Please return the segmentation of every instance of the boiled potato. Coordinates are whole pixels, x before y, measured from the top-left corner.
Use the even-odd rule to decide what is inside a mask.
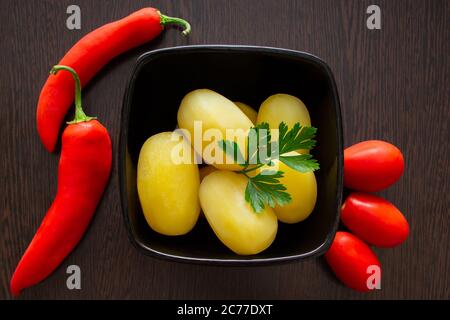
[[[184,235],[194,227],[199,216],[200,209],[198,195],[200,180],[198,167],[193,161],[193,151],[188,141],[180,135],[172,132],[163,132],[150,137],[143,145],[140,152],[137,169],[137,184],[138,194],[144,215],[149,226],[155,231],[165,235]],[[175,158],[176,152],[180,146],[186,152],[181,159],[185,159],[184,163]]]
[[[220,240],[230,249],[234,252],[240,255],[250,255],[259,253],[269,247],[275,238],[278,225],[277,218],[272,209],[268,207],[259,213],[255,213],[250,205],[245,199],[245,189],[248,181],[246,177],[240,174],[228,171],[215,171],[204,178],[200,186],[199,196],[202,209],[210,225]]]
[[[218,144],[221,139],[235,141],[243,154],[246,150],[246,138],[249,130],[253,125],[252,121],[231,101],[219,94],[209,89],[198,89],[187,94],[183,99],[180,105],[177,116],[179,127],[188,131],[190,137],[191,143],[196,151],[201,154],[206,163],[210,164],[219,169],[230,170],[239,170],[242,168],[238,164],[234,162],[233,157],[225,154]],[[194,136],[194,121],[201,125],[201,132],[195,131],[196,134],[201,136]],[[227,129],[231,129],[227,137]]]
[[[305,105],[301,100],[294,96],[286,94],[275,94],[266,99],[261,105],[258,114],[256,123],[259,124],[263,122],[268,123],[271,129],[278,129],[280,123],[285,122],[290,130],[294,124],[298,122],[303,126],[311,126],[311,122],[309,113]],[[278,138],[277,132],[271,132],[274,139]],[[296,150],[300,153],[309,153],[309,150]]]
[[[236,101],[237,102],[234,102],[239,108],[253,123],[256,123],[257,119],[257,111],[248,105],[244,103]]]
[[[279,220],[286,223],[296,223],[305,220],[312,212],[315,206],[317,197],[317,185],[315,176],[313,172],[302,173],[291,168],[278,160],[274,160],[275,165],[279,167],[270,167],[266,166],[261,168],[259,172],[266,170],[279,170],[284,172],[284,177],[278,180],[287,188],[286,192],[290,194],[292,199],[291,202],[283,206],[275,206],[274,210]],[[285,154],[288,156],[298,155],[298,152],[292,152]]]
[[[200,181],[203,181],[204,178],[211,173],[218,170],[213,166],[209,165],[203,167],[199,169],[200,177]]]
[[[271,129],[277,129],[280,122],[284,122],[291,128],[297,121],[303,126],[311,126],[311,122],[309,113],[305,105],[301,100],[294,96],[286,94],[276,94],[269,97],[261,104],[257,118],[257,123],[268,122]]]

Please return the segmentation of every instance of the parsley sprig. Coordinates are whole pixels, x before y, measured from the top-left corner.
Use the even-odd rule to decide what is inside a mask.
[[[313,127],[304,127],[297,123],[289,130],[288,126],[282,121],[279,125],[279,135],[277,140],[272,141],[271,132],[268,123],[263,122],[250,129],[247,138],[247,156],[245,160],[240,150],[238,145],[235,141],[223,140],[219,141],[219,146],[237,163],[242,166],[241,170],[236,172],[246,176],[248,180],[245,192],[245,200],[249,202],[255,212],[259,214],[267,205],[273,208],[276,205],[283,206],[291,201],[291,195],[286,191],[286,187],[279,180],[284,177],[284,172],[273,170],[264,170],[256,175],[250,173],[264,166],[272,167],[277,159],[294,170],[304,173],[317,170],[319,166],[318,162],[309,154],[288,155],[288,153],[301,149],[311,150],[316,144],[315,137],[317,129]]]

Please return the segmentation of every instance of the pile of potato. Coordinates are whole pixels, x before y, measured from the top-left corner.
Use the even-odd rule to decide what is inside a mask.
[[[262,212],[256,214],[245,198],[245,189],[249,178],[235,172],[243,168],[236,163],[224,163],[227,156],[221,149],[214,149],[219,152],[212,157],[208,156],[207,148],[217,145],[217,141],[211,139],[204,135],[201,144],[194,143],[194,121],[201,121],[204,133],[207,129],[217,129],[225,136],[225,129],[242,129],[242,134],[246,136],[250,128],[259,123],[268,122],[271,129],[276,129],[283,120],[290,128],[297,122],[304,126],[310,126],[311,122],[307,108],[301,100],[293,96],[285,94],[275,94],[266,99],[261,105],[258,112],[242,102],[233,102],[216,92],[206,89],[199,89],[186,94],[180,105],[177,118],[179,128],[187,130],[190,136],[171,132],[163,132],[150,137],[144,144],[140,152],[137,171],[137,187],[142,209],[149,226],[158,233],[171,236],[187,234],[194,227],[202,211],[212,229],[223,244],[237,254],[244,255],[256,254],[266,249],[274,241],[278,227],[278,220],[285,223],[297,223],[307,218],[313,210],[316,202],[317,192],[316,180],[313,172],[300,173],[279,162],[279,169],[285,173],[280,182],[285,185],[292,198],[291,202],[283,207],[277,206],[273,209],[267,206]],[[191,151],[188,155],[191,161],[183,163],[174,163],[173,156],[174,148],[179,148],[180,144]],[[207,164],[200,168],[193,159],[203,154],[203,162]],[[239,145],[241,151],[246,150],[245,145]],[[298,149],[299,154],[306,151]],[[173,135],[179,138],[174,140]],[[224,161],[215,161],[219,158]]]

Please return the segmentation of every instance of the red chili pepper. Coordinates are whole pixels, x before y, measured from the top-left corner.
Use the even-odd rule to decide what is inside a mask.
[[[120,20],[105,25],[89,33],[76,43],[66,54],[58,64],[72,67],[76,71],[81,81],[82,86],[86,85],[97,72],[116,56],[128,50],[151,40],[160,34],[166,24],[177,24],[184,27],[183,35],[187,35],[190,31],[190,26],[188,22],[182,19],[165,16],[156,9],[152,8],[144,8]],[[65,116],[74,101],[74,94],[72,89],[73,81],[70,75],[66,73],[61,73],[56,76],[49,77],[42,90],[39,99],[37,111],[37,129],[45,148],[50,152],[54,150],[60,128]]]
[[[75,247],[83,235],[91,219],[100,200],[110,175],[112,156],[111,141],[107,129],[92,117],[86,116],[82,109],[81,102],[81,83],[76,73],[72,68],[65,66],[54,66],[51,72],[55,74],[60,70],[68,70],[75,79],[76,88],[75,93],[75,117],[64,130],[62,138],[62,148],[58,171],[58,185],[57,194],[41,225],[19,263],[12,277],[10,287],[12,294],[17,295],[24,289],[38,283],[51,274],[64,259]]]

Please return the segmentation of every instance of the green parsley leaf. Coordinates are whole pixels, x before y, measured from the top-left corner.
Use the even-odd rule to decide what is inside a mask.
[[[301,149],[305,149],[310,150],[315,146],[316,142],[314,139],[317,129],[313,127],[304,127],[297,123],[288,132],[288,127],[283,121],[279,125],[279,154],[282,155],[282,154]]]
[[[290,156],[280,156],[279,158],[281,162],[282,162],[291,168],[300,172],[304,173],[317,170],[319,167],[317,160],[313,159],[311,154],[301,154],[300,155]]]
[[[290,156],[287,153],[301,149],[311,150],[317,142],[314,139],[317,129],[313,127],[304,127],[297,123],[289,130],[288,126],[282,121],[279,125],[279,137],[277,141],[272,141],[270,128],[268,123],[263,122],[250,129],[247,139],[247,157],[242,165],[243,157],[236,142],[220,140],[219,145],[225,152],[233,157],[234,161],[240,163],[243,169],[237,172],[243,174],[249,179],[245,191],[245,200],[249,202],[255,212],[259,214],[267,205],[272,208],[276,205],[283,206],[291,201],[291,197],[286,188],[280,181],[284,173],[280,171],[271,170],[270,167],[273,167],[277,159],[291,168],[300,172],[305,173],[319,169],[319,163],[309,154],[301,154]],[[254,176],[247,174],[250,172],[258,169],[267,165],[269,169],[263,169],[261,172]]]
[[[276,171],[269,172],[265,171],[264,173],[260,173],[254,177],[249,179],[245,192],[245,200],[250,203],[253,209],[256,213],[260,213],[264,209],[266,204],[273,208],[274,208],[276,204],[283,206],[291,201],[291,196],[285,191],[286,187],[279,182],[279,179],[283,177],[283,171]]]

